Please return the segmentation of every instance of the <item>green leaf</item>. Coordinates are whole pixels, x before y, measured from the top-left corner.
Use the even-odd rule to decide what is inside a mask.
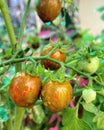
[[[104,12],[101,16],[101,18],[104,22]]]
[[[99,111],[99,113],[96,113],[98,114],[94,117],[93,122],[95,122],[97,126],[98,130],[104,130],[104,112]]]
[[[88,41],[92,42],[94,39],[94,37],[93,36],[89,34],[84,34],[86,35],[83,35],[82,39],[86,41]]]
[[[42,107],[42,105],[35,105],[33,108],[33,119],[35,123],[40,124],[44,121],[45,117],[45,115],[44,111]]]
[[[5,105],[1,105],[3,106],[0,106],[0,122],[6,122],[9,118],[8,113],[8,109]]]
[[[104,79],[104,60],[100,60],[100,65],[99,65],[98,71],[100,74],[103,80]],[[104,53],[104,52],[103,52]],[[104,55],[104,54],[103,55]]]
[[[98,113],[98,110],[96,106],[92,103],[87,103],[83,102],[82,104],[85,110],[95,114]]]
[[[96,11],[100,12],[104,11],[104,6],[102,6],[96,9],[98,10]]]
[[[6,58],[10,58],[12,55],[12,49],[10,48],[6,49],[5,48],[4,54]]]
[[[90,124],[93,130],[99,130],[96,125],[93,121],[93,119],[95,116],[96,115],[85,110],[83,111],[83,115],[82,119],[85,121],[89,124]]]
[[[3,82],[5,85],[9,84],[11,79],[10,79],[6,76],[3,77]]]
[[[92,130],[91,126],[89,124],[83,120],[78,118],[77,115],[77,110],[78,108],[77,107],[73,109],[72,108],[68,108],[64,111],[62,120],[63,128],[62,126],[61,130]]]

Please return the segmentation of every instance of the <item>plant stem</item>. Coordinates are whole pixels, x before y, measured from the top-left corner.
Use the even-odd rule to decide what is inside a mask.
[[[22,122],[25,110],[26,109],[22,108],[16,106],[15,111],[15,120],[13,130],[20,130],[21,126],[21,122]]]
[[[20,28],[19,39],[19,43],[18,41],[19,48],[21,48],[22,42],[22,38],[23,34],[26,21],[26,20],[28,13],[29,9],[31,0],[28,0],[27,5],[25,9],[25,12],[23,16],[22,22]]]
[[[28,0],[28,2],[26,6],[25,12],[23,16],[22,22],[20,28],[19,41],[17,47],[17,48],[19,51],[22,47],[22,38],[23,34],[26,21],[26,20],[28,13],[31,0]],[[16,106],[15,111],[15,119],[14,126],[14,130],[20,130],[21,126],[21,122],[22,122],[25,110],[24,108],[19,108],[21,107]],[[16,70],[17,72],[21,70],[21,63],[17,63],[16,66]]]
[[[0,8],[4,19],[6,24],[7,30],[9,35],[10,41],[12,45],[12,48],[15,49],[16,41],[16,40],[13,27],[11,21],[8,11],[7,5],[5,1],[6,0],[0,0]]]
[[[73,70],[79,74],[80,74],[88,78],[88,79],[92,77],[88,74],[84,73],[83,72],[78,70],[74,67],[73,67],[70,65],[65,64],[65,67],[68,68],[69,68]]]
[[[104,84],[96,79],[95,78],[95,77],[90,76],[90,75],[85,73],[81,71],[76,69],[76,68],[71,66],[59,61],[49,57],[50,56],[41,56],[35,57],[27,56],[29,57],[17,58],[13,58],[12,60],[12,58],[7,61],[6,61],[2,63],[0,63],[0,67],[6,66],[7,65],[21,62],[28,61],[35,62],[37,60],[49,60],[58,64],[60,64],[60,66],[63,66],[69,69],[71,69],[75,71],[77,73],[84,76],[85,77],[94,81],[99,85],[102,86],[104,86]]]
[[[17,48],[16,48],[15,44],[16,46],[16,40],[15,35],[11,21],[8,11],[7,5],[5,0],[0,0],[0,8],[2,12],[5,22],[9,36],[11,43],[13,51],[14,53],[16,49],[20,49],[21,49],[22,45],[21,46],[21,41],[22,37],[25,24],[28,11],[30,3],[30,0],[28,0],[28,4],[27,4],[25,13],[23,19],[21,26],[19,38],[19,46],[18,44]],[[26,109],[20,108],[16,106],[15,111],[15,118],[13,130],[20,130],[21,124],[25,110]],[[20,62],[19,65],[17,62],[16,67],[16,71],[20,71],[21,70],[21,66]],[[9,125],[11,127],[10,130],[12,130],[12,127]],[[8,123],[10,124],[12,123]]]
[[[13,58],[12,60],[12,58],[2,63],[0,63],[0,67],[1,67],[11,64],[22,62],[26,60],[28,61],[32,61],[32,62],[36,60],[48,60],[52,61],[61,65],[63,63],[61,62],[60,62],[56,60],[55,60],[52,58],[47,57],[45,56],[31,57],[27,56],[29,57],[17,58]]]
[[[8,11],[8,8],[5,0],[0,0],[0,8],[5,22],[9,36],[12,47],[13,50],[15,50],[16,40],[14,31],[11,21]],[[8,128],[6,129],[11,130],[12,130],[12,120],[11,119],[7,122],[7,126]],[[11,118],[11,113],[10,116]]]
[[[10,115],[10,118],[7,122],[7,130],[13,130],[12,120],[12,116],[10,111],[9,117]],[[10,104],[9,107],[10,109]]]
[[[21,125],[23,118],[25,110],[26,109],[16,106],[15,107],[15,117],[13,130],[20,130],[21,129]],[[21,70],[21,63],[17,63],[16,66],[16,70],[17,72]]]

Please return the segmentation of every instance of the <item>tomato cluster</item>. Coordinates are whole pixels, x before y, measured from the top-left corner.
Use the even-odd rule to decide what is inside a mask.
[[[71,85],[69,81],[64,81],[66,82],[62,83],[55,81],[50,81],[46,82],[43,86],[41,78],[37,76],[32,76],[24,72],[20,72],[16,74],[16,75],[11,81],[9,88],[9,95],[12,101],[17,105],[21,107],[29,108],[33,106],[38,98],[41,96],[43,103],[47,109],[48,109],[53,112],[57,112],[62,110],[63,109],[68,105],[71,100],[72,96],[72,89]]]

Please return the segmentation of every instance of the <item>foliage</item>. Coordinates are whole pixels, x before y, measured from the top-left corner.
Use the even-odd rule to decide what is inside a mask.
[[[66,109],[63,115],[63,121],[62,119],[63,128],[60,130],[73,130],[71,129],[76,130],[80,129],[78,130],[85,130],[83,129],[88,130],[92,130],[91,126],[82,119],[79,119],[77,116],[78,112],[77,114],[78,109],[77,111],[78,108],[77,107],[73,109],[69,108]],[[69,116],[67,119],[68,114]]]
[[[7,6],[4,0],[1,0],[0,7],[2,15],[4,22],[0,26],[0,90],[0,124],[3,130],[21,130],[53,130],[59,129],[62,130],[103,130],[104,128],[103,122],[104,118],[104,31],[102,31],[100,35],[95,37],[89,34],[89,30],[82,30],[75,28],[73,23],[73,19],[68,12],[66,6],[62,9],[58,17],[54,20],[43,24],[42,30],[39,33],[34,26],[29,28],[25,28],[27,18],[31,0],[27,1],[25,10],[21,24],[19,29],[17,28],[13,29]],[[18,72],[24,72],[28,74],[33,79],[34,76],[38,76],[42,81],[41,91],[36,100],[33,104],[31,108],[18,107],[10,98],[8,91],[10,88],[10,84],[13,78]],[[50,80],[54,82],[58,82],[58,87],[57,91],[53,92],[53,88],[57,86],[53,85],[50,92],[50,86],[45,92],[44,97],[48,103],[44,104],[42,98],[42,93],[41,93],[45,83]],[[62,85],[65,81],[72,86],[72,97],[70,101],[63,90]],[[29,93],[30,91],[30,87],[27,87],[30,82],[26,83],[21,81],[19,85],[14,87],[15,88],[20,87],[20,91],[24,93]],[[67,4],[69,8],[74,7],[74,0],[64,0],[62,5]],[[46,67],[42,64],[43,60],[46,64],[53,63],[52,65],[58,65],[57,69],[51,69]],[[56,110],[53,112],[47,108],[52,107],[56,108],[57,104],[63,108],[56,112]],[[45,55],[41,55],[42,52],[47,45],[48,44],[52,48],[48,51],[47,51]],[[57,97],[62,97],[55,105],[51,106],[55,99],[55,92]],[[66,59],[61,61],[58,57],[59,53],[65,54]],[[104,19],[103,13],[104,9],[104,5],[101,8],[97,9],[102,15],[102,19]],[[27,100],[31,101],[33,94],[32,92]],[[91,64],[94,57],[97,57],[97,62],[93,61],[93,65]],[[66,107],[64,99],[67,99],[68,104]],[[16,96],[12,97],[19,99],[20,93]],[[95,70],[90,73],[86,69]],[[26,89],[24,92],[24,83],[26,85]],[[22,93],[20,99],[21,102],[21,97],[25,100]],[[64,92],[61,96],[59,92]],[[83,70],[82,65],[84,62],[88,64],[83,64]],[[51,56],[54,54],[55,58]],[[29,94],[24,95],[28,97]],[[19,84],[18,80],[16,84]],[[69,93],[70,89],[67,90]],[[49,95],[46,94],[49,92]],[[28,81],[30,80],[28,77]]]
[[[101,16],[101,18],[104,22],[104,6],[100,6],[102,7],[97,8],[97,11],[101,13],[102,13]]]

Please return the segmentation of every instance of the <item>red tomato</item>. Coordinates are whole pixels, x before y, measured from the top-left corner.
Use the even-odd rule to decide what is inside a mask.
[[[42,66],[43,64],[45,68],[48,69],[55,70],[60,68],[60,65],[56,63],[49,60],[42,60],[41,62]],[[54,53],[53,51],[53,55],[52,53],[50,57],[56,60],[63,62],[65,62],[66,56],[67,55],[61,52],[61,51],[57,49]],[[44,56],[48,54],[52,49],[52,47],[50,46],[46,47],[45,48],[41,53],[41,56]]]
[[[48,81],[43,87],[41,93],[42,98],[43,102],[43,103],[47,109],[48,109],[52,112],[58,112],[62,110],[68,105],[69,105],[70,102],[72,98],[72,87],[69,81],[64,81],[66,82],[62,83],[55,81]]]
[[[39,16],[43,22],[51,22],[57,17],[61,10],[61,4],[60,0],[39,0],[39,2],[37,6],[37,12]]]
[[[17,73],[16,75],[11,81],[9,88],[9,95],[12,101],[17,105],[21,107],[27,107],[25,108],[31,107],[33,106],[35,102],[38,98],[40,94],[42,83],[41,84],[41,79],[39,77],[35,76],[31,76],[28,74],[24,72],[19,73],[21,72]]]

